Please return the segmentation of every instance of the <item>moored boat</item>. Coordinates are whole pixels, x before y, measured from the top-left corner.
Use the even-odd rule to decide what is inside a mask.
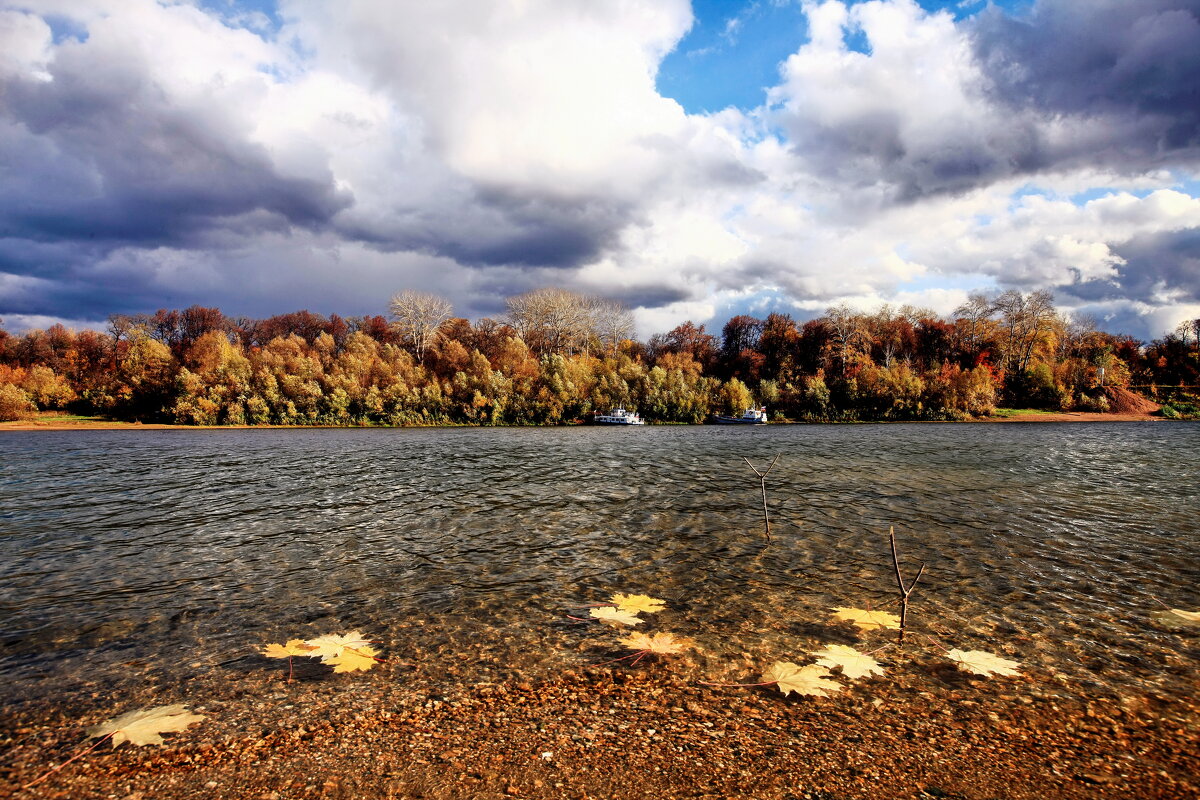
[[[712,422],[719,424],[765,424],[767,421],[767,410],[765,406],[760,408],[747,408],[740,416],[724,415],[713,415]]]
[[[593,416],[593,423],[600,425],[645,425],[644,420],[634,411],[629,411],[622,407],[609,411],[607,414],[597,413]]]

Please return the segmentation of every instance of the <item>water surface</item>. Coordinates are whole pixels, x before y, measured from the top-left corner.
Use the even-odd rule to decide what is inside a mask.
[[[1158,606],[1200,608],[1200,426],[1183,423],[929,425],[485,429],[12,432],[0,437],[0,696],[10,702],[185,670],[257,670],[277,666],[251,654],[263,642],[357,628],[383,640],[389,653],[431,673],[469,682],[539,676],[600,658],[604,631],[575,625],[565,616],[616,591],[649,592],[671,602],[657,626],[696,636],[708,654],[692,667],[725,674],[735,659],[795,658],[820,641],[855,642],[854,633],[827,624],[831,605],[895,606],[887,527],[897,530],[906,567],[929,564],[913,600],[912,623],[945,645],[1001,651],[1079,688],[1174,694],[1186,691],[1197,660],[1197,637],[1155,627],[1148,616]],[[762,467],[780,455],[768,482],[775,538],[763,540],[760,486],[742,456]]]

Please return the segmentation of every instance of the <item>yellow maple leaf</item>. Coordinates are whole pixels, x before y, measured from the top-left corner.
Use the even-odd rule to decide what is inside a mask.
[[[274,658],[289,658],[295,656],[308,656],[316,648],[307,644],[303,640],[293,639],[283,645],[272,643],[267,645],[261,652],[263,656]]]
[[[632,626],[641,624],[644,621],[635,615],[616,607],[608,606],[594,608],[589,611],[589,616],[600,621],[616,625],[627,625]]]
[[[900,629],[900,618],[887,612],[845,607],[832,608],[834,618],[843,621],[848,621],[865,631],[881,629]]]
[[[1009,676],[1019,675],[1019,662],[1004,659],[985,651],[964,651],[956,649],[948,651],[947,656],[950,660],[954,661],[960,670],[983,676],[990,676],[994,674]]]
[[[1157,610],[1152,616],[1159,623],[1169,628],[1182,628],[1200,626],[1200,611],[1188,611],[1179,609]]]
[[[324,663],[328,663],[329,659],[339,657],[347,647],[360,648],[371,643],[370,640],[365,638],[356,630],[345,635],[329,634],[305,641],[305,644],[312,648],[304,654],[310,657],[320,658]]]
[[[840,684],[831,679],[829,669],[820,665],[810,665],[802,667],[792,662],[775,662],[762,675],[760,679],[761,683],[773,683],[786,696],[792,692],[803,695],[826,697],[842,688]]]
[[[619,642],[637,651],[645,651],[656,654],[677,654],[686,649],[695,649],[695,644],[691,639],[684,637],[677,637],[667,632],[661,632],[650,635],[639,632],[634,632]]]
[[[206,719],[203,715],[194,714],[186,711],[186,705],[176,704],[129,712],[87,729],[88,738],[95,738],[112,735],[113,748],[126,741],[138,746],[154,744],[159,745],[165,744],[160,733],[184,731],[190,724]]]
[[[378,661],[378,652],[369,645],[355,648],[346,647],[339,655],[325,659],[323,663],[333,665],[335,674],[359,670],[364,671],[371,669]]]
[[[645,595],[632,595],[617,593],[612,596],[611,601],[620,610],[635,614],[640,612],[653,613],[659,612],[665,608],[665,601]]]
[[[874,658],[858,651],[852,647],[834,644],[825,646],[822,650],[811,652],[818,657],[817,664],[830,668],[840,667],[842,675],[851,680],[867,676],[884,674],[884,670]]]

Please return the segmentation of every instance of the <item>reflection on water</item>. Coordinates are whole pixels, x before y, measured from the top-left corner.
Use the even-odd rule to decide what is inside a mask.
[[[1156,629],[1146,620],[1158,603],[1195,609],[1200,578],[1200,425],[1153,424],[820,426],[399,430],[124,431],[7,433],[0,439],[0,682],[4,698],[60,691],[83,681],[118,681],[130,661],[155,670],[223,668],[261,642],[357,627],[378,636],[394,654],[481,681],[518,674],[536,676],[580,661],[580,633],[563,615],[614,591],[650,592],[670,600],[673,629],[698,635],[714,656],[792,657],[831,633],[820,626],[830,605],[893,604],[893,582],[885,532],[894,524],[906,562],[929,562],[911,611],[913,620],[961,647],[993,648],[998,639],[1043,671],[1062,673],[1076,685],[1177,693],[1196,664],[1196,637]],[[740,457],[764,463],[783,454],[769,481],[775,539],[762,541],[759,483]]]

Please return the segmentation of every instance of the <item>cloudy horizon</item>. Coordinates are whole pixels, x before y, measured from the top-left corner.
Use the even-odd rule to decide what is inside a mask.
[[[264,317],[303,309],[346,316],[385,313],[389,296],[408,288],[442,294],[465,317],[497,316],[507,296],[551,285],[620,300],[634,312],[642,338],[689,320],[718,327],[733,314],[781,312],[806,320],[841,302],[866,310],[886,302],[922,306],[947,315],[972,292],[1051,290],[1061,309],[1093,315],[1104,329],[1149,340],[1200,314],[1200,0],[803,1],[793,0],[560,0],[407,2],[284,0],[0,0],[0,318],[10,332],[49,324],[102,328],[107,315],[204,304],[234,316]]]

